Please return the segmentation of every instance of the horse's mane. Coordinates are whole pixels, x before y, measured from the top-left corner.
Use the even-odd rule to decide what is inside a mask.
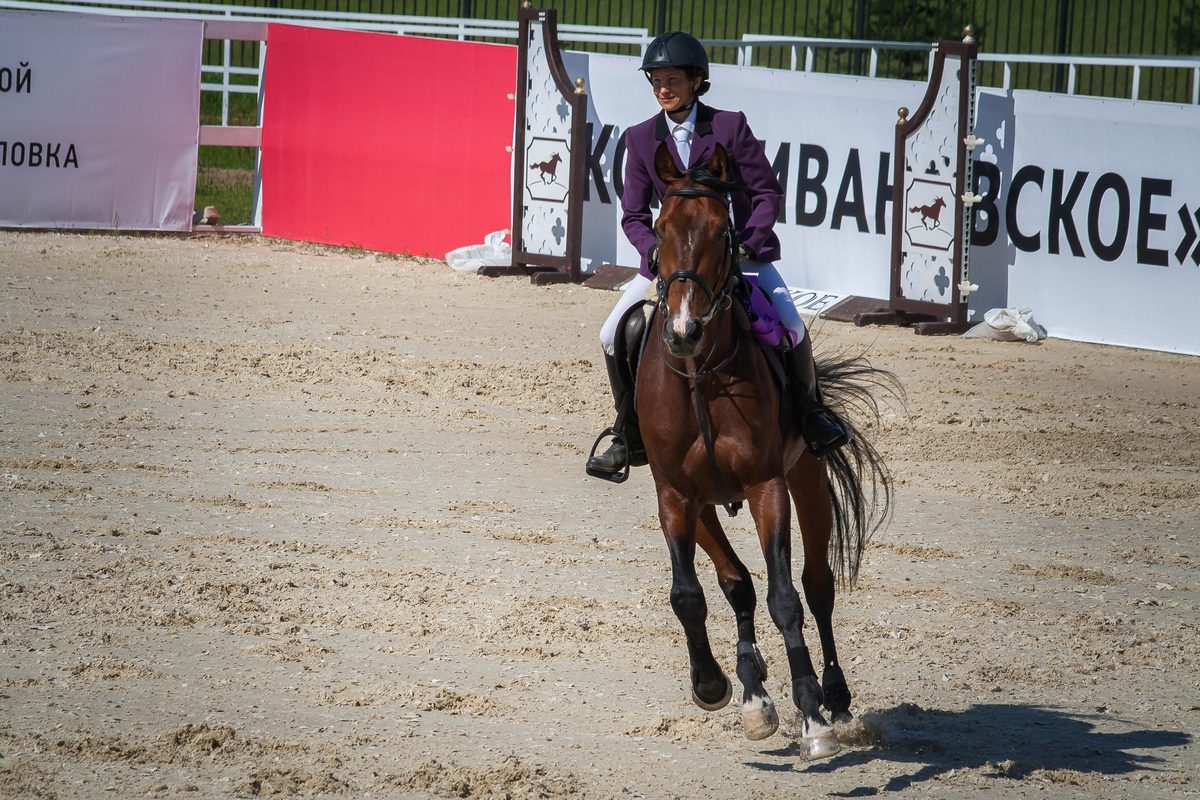
[[[733,192],[743,190],[743,184],[738,179],[725,180],[710,171],[703,165],[697,165],[686,172],[685,176],[691,180],[693,184],[700,185],[721,192]]]

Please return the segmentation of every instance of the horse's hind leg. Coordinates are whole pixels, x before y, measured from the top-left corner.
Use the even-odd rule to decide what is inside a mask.
[[[737,658],[737,674],[743,686],[742,716],[745,735],[752,740],[764,739],[774,734],[778,727],[778,717],[774,704],[762,683],[767,676],[765,663],[757,650],[754,622],[756,596],[749,571],[738,558],[721,526],[714,507],[708,505],[700,514],[697,530],[697,541],[713,562],[720,586],[734,612],[738,631]]]
[[[688,508],[686,503],[676,495],[669,500],[665,496],[675,494],[659,487],[659,516],[669,550],[672,568],[671,605],[684,629],[689,654],[692,695],[695,702],[707,710],[715,710],[723,707],[728,703],[732,693],[731,683],[713,656],[706,628],[707,606],[694,564],[697,511]]]
[[[851,696],[837,656],[832,623],[834,603],[834,576],[828,560],[828,549],[833,527],[833,506],[829,491],[829,481],[824,462],[805,453],[788,474],[789,487],[796,505],[804,552],[802,583],[808,605],[816,623],[822,647],[823,665],[822,687],[825,706],[835,722],[849,721]]]
[[[810,757],[827,757],[841,749],[832,728],[820,711],[823,697],[803,634],[803,609],[793,581],[791,562],[790,521],[790,503],[787,485],[783,479],[775,479],[755,487],[748,493],[768,571],[768,606],[772,619],[783,636],[791,673],[793,701],[801,713],[803,725],[802,736],[806,739]]]

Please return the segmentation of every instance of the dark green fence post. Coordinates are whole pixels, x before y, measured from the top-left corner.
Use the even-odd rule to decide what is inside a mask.
[[[1060,55],[1069,53],[1070,37],[1070,12],[1071,0],[1057,0],[1057,15],[1055,37],[1055,52]],[[1067,71],[1066,65],[1061,64],[1055,65],[1054,82],[1055,92],[1066,93]]]
[[[866,39],[867,0],[855,0],[853,26],[851,38],[856,39]],[[863,73],[863,50],[855,49],[852,57],[853,73],[859,75]]]

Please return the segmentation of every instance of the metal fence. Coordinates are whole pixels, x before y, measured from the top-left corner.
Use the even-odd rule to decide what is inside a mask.
[[[557,8],[561,23],[648,28],[652,33],[679,27],[707,39],[739,38],[745,34],[911,41],[927,41],[956,34],[966,23],[975,25],[982,48],[996,52],[1092,55],[1137,55],[1158,56],[1200,54],[1197,32],[1200,22],[1185,18],[1194,0],[648,0],[544,0],[543,4]],[[354,12],[515,20],[517,0],[232,0],[237,4]]]
[[[939,38],[959,37],[965,24],[972,24],[983,56],[977,73],[980,85],[1187,103],[1196,103],[1196,73],[1177,57],[1200,54],[1200,14],[1187,15],[1196,0],[650,0],[543,0],[537,4],[556,7],[563,26],[609,26],[643,30],[686,29],[705,40],[742,40],[748,35],[767,38],[796,37],[927,44]],[[466,19],[515,30],[517,0],[223,0],[219,3],[193,0],[190,6],[255,6],[286,16],[303,11],[374,17],[355,26],[368,29],[385,14],[395,20],[442,17],[450,28]],[[801,67],[824,72],[924,80],[929,56],[921,47],[869,50],[846,42],[845,46],[823,46],[814,50]],[[258,66],[258,47],[252,43],[211,43],[205,48],[205,64],[253,68]],[[642,47],[630,37],[572,42],[569,34],[560,37],[571,48],[636,56]],[[796,69],[794,46],[758,44],[754,49],[754,65]],[[744,53],[733,43],[712,48],[713,61],[738,64]],[[1132,67],[1130,62],[1095,56],[1139,56],[1156,58],[1161,66]],[[999,61],[987,60],[994,53],[1073,57]],[[131,0],[105,3],[133,8],[155,4]],[[234,77],[234,82],[254,83],[253,76]],[[381,22],[375,29],[397,29]],[[505,34],[491,41],[512,41]]]
[[[1193,0],[545,0],[540,4],[556,7],[561,23],[645,28],[653,33],[668,29],[684,29],[705,40],[740,39],[746,34],[928,43],[940,38],[957,37],[965,25],[973,24],[982,53],[1094,56],[1108,55],[1165,57],[1200,55],[1200,14],[1189,14]],[[982,62],[979,76],[981,84],[1048,91],[1069,91],[1071,78],[1077,93],[1121,97],[1132,97],[1134,75],[1127,66],[1101,63],[1081,66],[1072,77],[1066,65],[1035,62],[1007,64]],[[337,11],[505,20],[515,19],[518,0],[229,0],[234,4]],[[1139,98],[1186,103],[1192,98],[1191,77],[1185,69],[1151,68],[1137,74]],[[923,78],[927,59],[923,54],[893,50],[880,53],[874,72],[881,77]],[[815,70],[866,75],[871,67],[862,49],[824,48],[816,55]],[[754,62],[759,65],[788,68],[791,56],[788,48],[760,48]],[[633,55],[638,51],[627,43],[580,43],[580,49]],[[737,63],[737,48],[715,48],[714,61]]]

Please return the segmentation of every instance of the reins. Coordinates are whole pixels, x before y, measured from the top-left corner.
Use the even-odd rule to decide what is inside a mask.
[[[728,354],[715,365],[709,366],[708,362],[712,357],[711,350],[700,367],[687,372],[674,366],[663,351],[664,339],[660,334],[658,344],[660,360],[673,372],[690,383],[699,427],[705,446],[706,456],[719,498],[728,498],[715,458],[714,444],[709,417],[701,389],[702,383],[734,360],[740,349],[740,337],[733,335],[733,346]],[[691,281],[699,286],[709,298],[709,310],[697,321],[705,327],[719,311],[729,308],[732,300],[731,293],[737,282],[736,278],[740,270],[731,231],[727,230],[725,236],[726,244],[725,255],[731,266],[719,293],[714,291],[704,277],[694,270],[676,270],[665,280],[658,278],[659,309],[663,314],[664,331],[667,317],[667,294],[669,286],[676,281]],[[729,200],[727,195],[707,189],[685,187],[670,190],[664,194],[663,199],[673,196],[688,198],[707,198],[719,200],[728,212]],[[721,499],[720,503],[731,517],[736,516],[742,505],[742,501]],[[694,365],[694,358],[685,360]]]

